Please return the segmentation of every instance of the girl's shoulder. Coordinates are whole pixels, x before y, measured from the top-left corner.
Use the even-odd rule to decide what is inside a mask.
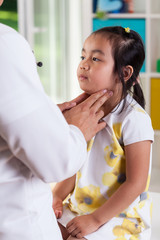
[[[123,140],[123,144],[126,145],[139,141],[149,140],[153,141],[154,139],[154,132],[152,127],[152,123],[150,117],[146,111],[129,95],[127,95],[127,97],[121,101],[119,105],[113,110],[113,112],[108,115],[105,119],[105,120],[107,124],[107,128],[113,129],[115,126],[119,126],[119,130],[121,134]],[[123,104],[125,100],[125,104],[123,109]]]
[[[134,100],[132,96],[128,95],[127,95],[126,99],[126,103],[124,108],[121,114],[122,114],[124,121],[124,123],[128,121],[134,121],[132,122],[138,121],[137,124],[138,124],[140,120],[140,123],[146,121],[150,123],[151,125],[151,119],[148,113]]]
[[[124,124],[129,120],[132,122],[136,121],[136,118],[142,119],[143,122],[145,120],[143,119],[148,119],[148,121],[152,121],[150,119],[150,117],[146,111],[134,100],[132,96],[128,94],[125,99],[124,99],[113,109],[111,113],[107,115],[104,119],[107,123],[108,124],[110,123],[111,125],[116,122],[120,122],[123,124]]]
[[[122,126],[122,130],[124,143],[125,145],[130,144],[134,142],[148,140],[154,141],[154,133],[150,116],[148,114],[131,96],[127,96],[126,101],[126,105],[124,110],[122,113],[123,117]]]

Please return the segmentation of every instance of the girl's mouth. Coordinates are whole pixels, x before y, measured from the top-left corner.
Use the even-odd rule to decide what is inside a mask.
[[[88,79],[89,78],[84,75],[80,75],[79,78],[80,81],[84,81]]]

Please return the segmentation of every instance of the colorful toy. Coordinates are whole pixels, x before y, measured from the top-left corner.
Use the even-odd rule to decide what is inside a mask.
[[[97,3],[97,9],[98,13],[99,11],[115,13],[122,12],[126,12],[133,13],[134,9],[133,8],[133,0],[98,0]]]
[[[134,7],[133,0],[124,0],[125,2],[128,6],[128,13],[133,13],[134,11]]]
[[[120,0],[99,0],[97,4],[97,10],[100,11],[111,12],[115,11],[119,11],[122,7],[122,1]]]

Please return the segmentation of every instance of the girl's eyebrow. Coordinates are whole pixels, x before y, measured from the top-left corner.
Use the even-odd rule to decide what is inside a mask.
[[[104,52],[98,49],[95,49],[90,52],[95,53],[100,53],[101,55],[105,55]],[[86,52],[84,48],[82,48],[82,52]]]

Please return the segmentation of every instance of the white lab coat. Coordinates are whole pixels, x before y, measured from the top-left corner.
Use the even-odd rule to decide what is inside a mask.
[[[82,165],[86,157],[86,143],[83,135],[77,127],[71,125],[69,126],[63,117],[58,107],[52,103],[46,95],[41,85],[37,72],[35,58],[27,42],[14,30],[0,23],[0,240],[58,240],[62,239],[52,208],[52,195],[48,182],[58,182],[73,175]]]

